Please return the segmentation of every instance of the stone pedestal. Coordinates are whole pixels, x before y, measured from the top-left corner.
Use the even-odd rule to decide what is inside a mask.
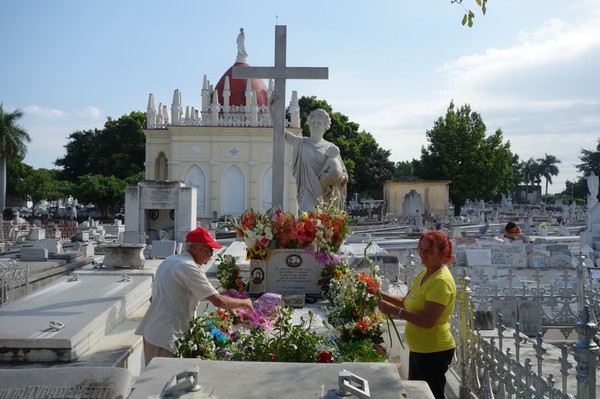
[[[103,249],[105,253],[103,263],[105,267],[110,267],[131,268],[142,269],[145,264],[145,260],[143,252],[145,245],[143,244],[109,244],[100,246],[98,247]]]

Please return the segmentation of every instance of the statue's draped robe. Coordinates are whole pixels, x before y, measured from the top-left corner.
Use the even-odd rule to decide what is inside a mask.
[[[318,202],[318,198],[323,196],[323,188],[319,178],[319,175],[327,159],[325,152],[331,143],[327,141],[322,141],[316,145],[307,137],[299,137],[293,142],[292,163],[293,175],[296,181],[297,187],[297,194],[298,208],[300,213],[305,211],[309,212],[313,211]],[[338,199],[336,203],[343,203],[345,199],[345,183],[343,188],[334,188],[334,192]],[[347,177],[347,173],[344,167],[344,171]]]

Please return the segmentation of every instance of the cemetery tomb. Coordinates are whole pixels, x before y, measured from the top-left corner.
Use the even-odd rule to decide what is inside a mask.
[[[114,328],[147,302],[151,292],[152,277],[146,276],[106,275],[98,276],[87,274],[62,278],[27,296],[8,304],[0,309],[0,361],[15,362],[69,362],[77,359]]]
[[[352,398],[369,397],[381,399],[399,399],[408,397],[395,365],[388,363],[350,363],[328,364],[317,363],[313,364],[266,362],[228,362],[192,359],[154,358],[140,376],[134,385],[129,399],[158,397],[174,376],[179,375],[183,377],[186,371],[197,369],[197,377],[191,385],[199,384],[199,390],[191,393],[184,390],[176,392],[174,396],[233,398],[279,398]],[[337,392],[339,385],[339,373],[345,370],[367,381],[370,396],[361,396],[354,394],[350,396],[340,396]],[[412,399],[432,398],[431,393],[424,390],[410,394]],[[186,381],[182,377],[179,381],[182,387]]]

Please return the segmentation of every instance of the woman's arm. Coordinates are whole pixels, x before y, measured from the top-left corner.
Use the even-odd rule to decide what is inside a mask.
[[[421,312],[410,311],[403,308],[403,302],[401,307],[397,302],[395,304],[383,300],[378,303],[378,307],[383,313],[391,315],[407,321],[423,328],[430,328],[435,325],[443,313],[446,307],[446,305],[431,301],[426,301],[424,310]]]

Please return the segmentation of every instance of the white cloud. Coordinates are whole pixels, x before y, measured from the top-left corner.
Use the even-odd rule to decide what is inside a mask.
[[[88,106],[90,105],[86,106],[81,110],[77,112],[77,115],[81,117],[99,118],[102,114],[102,111],[98,108],[94,106]]]
[[[66,112],[59,110],[50,108],[46,108],[36,105],[32,105],[24,108],[24,113],[29,114],[36,115],[51,118],[60,118],[68,116]]]

